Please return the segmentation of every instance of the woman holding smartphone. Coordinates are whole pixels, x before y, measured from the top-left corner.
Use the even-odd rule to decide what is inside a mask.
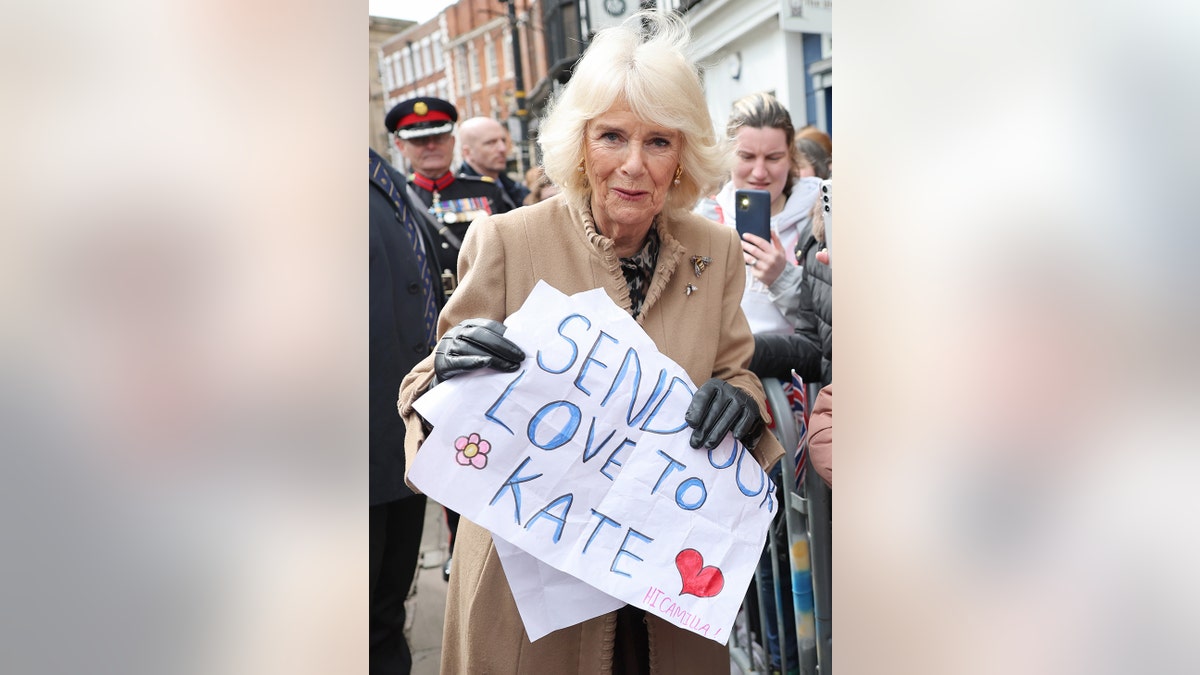
[[[739,190],[763,190],[770,194],[770,241],[752,234],[742,235],[742,246],[747,267],[747,277],[742,306],[753,333],[793,333],[795,321],[782,308],[796,303],[785,295],[796,290],[800,270],[794,253],[809,222],[810,212],[819,197],[820,180],[814,176],[813,167],[795,149],[795,130],[787,109],[770,93],[755,93],[735,102],[726,127],[727,136],[733,145],[734,159],[729,180],[717,195],[701,200],[695,211],[701,215],[733,228],[737,206],[734,194]]]

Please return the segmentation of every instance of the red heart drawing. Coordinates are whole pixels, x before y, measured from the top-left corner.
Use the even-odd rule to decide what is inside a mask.
[[[713,597],[721,592],[724,582],[723,574],[720,569],[714,566],[703,567],[703,556],[696,549],[684,549],[677,554],[675,561],[683,583],[681,594],[691,594],[698,597]]]

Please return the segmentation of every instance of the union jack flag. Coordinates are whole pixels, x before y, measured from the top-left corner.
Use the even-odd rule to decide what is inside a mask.
[[[806,440],[809,411],[807,389],[802,379],[793,370],[790,386],[785,386],[790,405],[794,415],[798,431],[799,444],[797,450],[794,480],[794,487],[799,492],[803,484],[806,471],[807,459],[807,449]]]

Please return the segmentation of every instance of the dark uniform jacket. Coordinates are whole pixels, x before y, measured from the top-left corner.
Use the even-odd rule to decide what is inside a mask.
[[[507,210],[511,210],[522,206],[526,197],[530,194],[530,189],[522,184],[511,179],[508,175],[501,173],[497,182],[502,189],[503,194],[506,198]],[[480,176],[482,175],[464,160],[460,168],[460,174],[468,176]]]
[[[429,252],[435,251],[435,241],[416,213],[408,210],[404,195],[405,177],[385,162],[381,165],[398,190],[404,210],[398,209],[385,188],[373,178],[369,187],[369,236],[370,250],[369,273],[369,336],[370,352],[369,379],[370,505],[377,505],[410,496],[414,493],[405,483],[404,425],[395,406],[401,382],[410,369],[431,352],[423,322],[423,314],[426,307],[416,255],[403,223],[404,218],[412,219]],[[435,284],[433,295],[439,311],[444,297]]]
[[[409,179],[415,192],[437,224],[437,247],[440,271],[456,276],[459,249],[471,222],[485,215],[505,212],[509,210],[498,185],[489,178],[447,174],[434,182],[423,176],[410,175]],[[452,289],[456,281],[449,284]]]

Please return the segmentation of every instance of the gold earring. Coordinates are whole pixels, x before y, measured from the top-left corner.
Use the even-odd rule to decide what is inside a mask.
[[[584,162],[582,159],[581,161],[577,167],[576,171],[582,173],[585,171],[585,167]]]
[[[674,185],[676,186],[680,185],[680,178],[682,174],[682,168],[680,164],[677,168],[674,174]]]

